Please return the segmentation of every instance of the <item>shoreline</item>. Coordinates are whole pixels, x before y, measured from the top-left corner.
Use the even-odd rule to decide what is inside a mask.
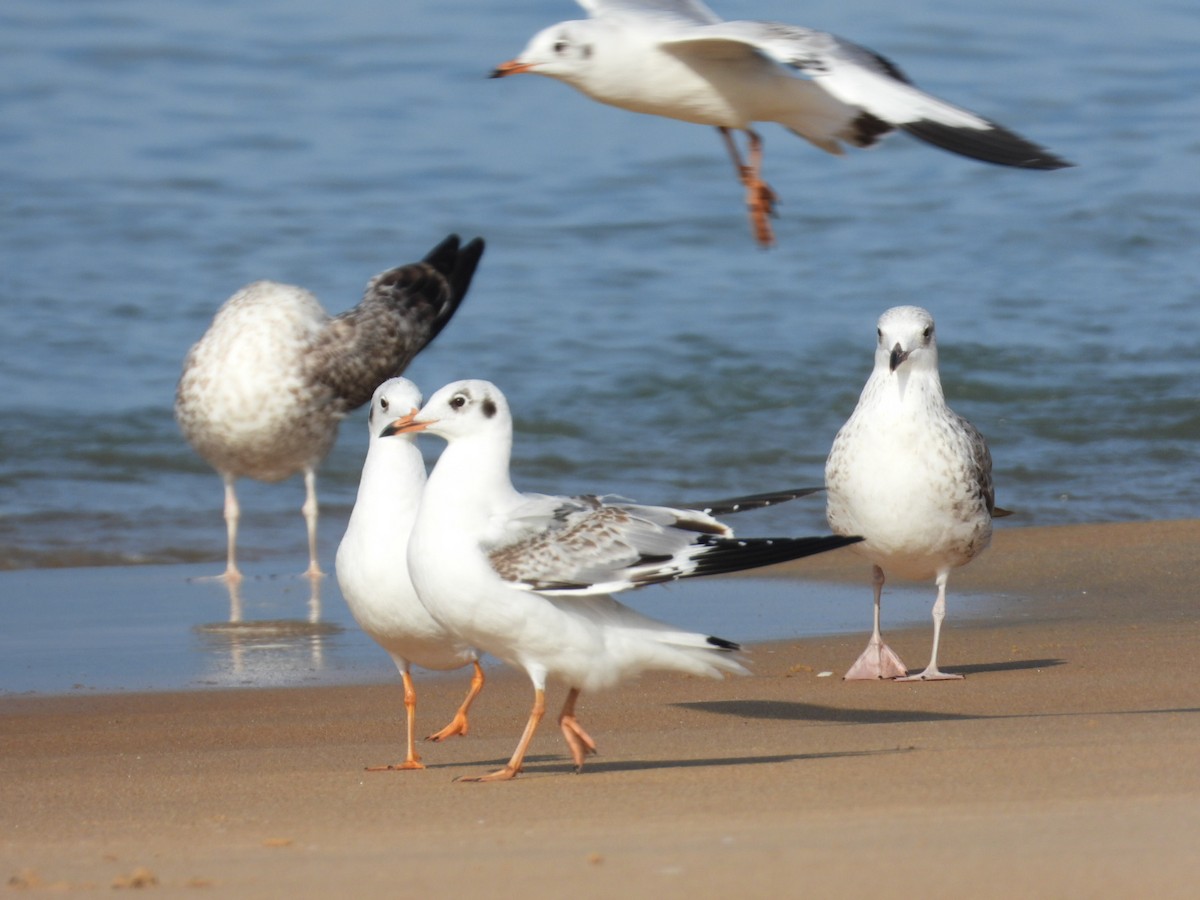
[[[530,897],[591,896],[797,895],[858,896],[864,891],[917,892],[933,897],[1191,896],[1200,870],[1192,844],[1200,826],[1200,683],[1190,674],[1200,623],[1193,587],[1200,572],[1200,520],[998,530],[991,551],[951,577],[943,649],[945,668],[966,674],[964,682],[905,684],[841,681],[869,630],[870,588],[866,565],[847,550],[773,570],[770,577],[852,582],[861,587],[862,633],[769,642],[751,647],[751,676],[718,680],[651,675],[607,693],[583,696],[578,713],[601,750],[576,777],[551,716],[538,731],[524,775],[510,784],[472,785],[452,781],[500,765],[512,751],[532,699],[523,675],[496,671],[472,712],[470,735],[420,749],[428,770],[367,774],[362,766],[398,760],[402,730],[399,682],[332,686],[0,697],[0,780],[7,793],[0,863],[11,888],[104,889],[145,869],[168,894],[212,886],[238,896],[327,896],[350,887],[364,897],[437,890],[504,890]],[[417,681],[419,726],[432,731],[455,708],[466,686],[466,671]],[[889,641],[912,667],[928,658],[930,626],[886,630]],[[1001,608],[985,618],[963,617],[972,592],[998,595]],[[547,702],[555,710],[563,692],[552,689]]]

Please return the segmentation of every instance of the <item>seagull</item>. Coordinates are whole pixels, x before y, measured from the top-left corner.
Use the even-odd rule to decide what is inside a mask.
[[[424,769],[414,746],[416,696],[411,675],[412,664],[434,670],[453,670],[473,663],[474,672],[469,692],[449,725],[425,739],[434,742],[468,732],[467,712],[484,685],[484,675],[475,650],[456,638],[431,617],[418,598],[409,576],[405,552],[426,478],[425,464],[412,434],[385,440],[380,433],[399,413],[416,413],[422,402],[420,390],[408,378],[391,378],[375,390],[368,418],[369,444],[355,505],[336,557],[336,574],[344,597],[358,625],[392,657],[403,679],[407,726],[406,760],[399,764],[368,768],[372,770]]]
[[[847,673],[845,679],[943,680],[963,677],[939,671],[937,660],[941,627],[945,614],[946,585],[950,571],[971,561],[987,547],[992,533],[992,519],[1008,513],[995,506],[990,453],[981,432],[946,405],[939,377],[934,322],[929,312],[917,306],[892,307],[879,318],[874,367],[853,413],[836,435],[826,464],[827,518],[834,533],[862,535],[865,540],[853,549],[873,563],[874,629],[867,648]],[[880,601],[886,572],[910,580],[936,579],[937,597],[933,609],[933,643],[929,664],[922,672],[910,676],[901,659],[883,642],[880,629]]]
[[[724,21],[698,0],[579,0],[590,18],[558,23],[536,34],[519,56],[494,68],[493,78],[528,72],[561,80],[595,100],[627,110],[717,127],[744,187],[754,236],[764,248],[775,242],[769,221],[777,197],[761,176],[763,140],[752,126],[756,122],[776,122],[821,149],[840,156],[844,143],[865,149],[897,128],[945,150],[985,162],[1026,169],[1059,169],[1072,164],[985,118],[918,90],[895,64],[875,52],[828,33],[775,22]],[[743,162],[732,131],[746,132],[749,162]]]
[[[461,246],[457,235],[449,235],[420,262],[385,271],[370,281],[360,305],[331,318],[312,294],[301,287],[258,280],[238,291],[220,307],[207,331],[187,354],[176,393],[175,416],[184,436],[197,453],[219,472],[225,487],[224,516],[227,528],[227,567],[218,579],[237,584],[243,577],[235,561],[239,510],[234,485],[239,476],[275,483],[303,471],[307,497],[302,509],[307,524],[309,555],[308,577],[318,579],[316,470],[335,442],[339,422],[348,412],[366,403],[379,382],[398,374],[440,332],[463,300],[485,245],[480,238]]]
[[[404,435],[425,430],[448,441],[424,491],[408,548],[409,570],[419,597],[432,616],[467,643],[525,672],[534,686],[534,706],[514,754],[503,768],[470,781],[508,780],[517,776],[544,711],[547,679],[563,682],[569,689],[558,721],[578,772],[597,745],[577,721],[575,707],[581,692],[602,689],[647,670],[673,671],[711,677],[746,672],[738,658],[739,645],[723,638],[684,631],[647,617],[611,598],[611,594],[648,584],[745,569],[815,554],[856,542],[857,538],[832,536],[786,539],[734,539],[729,527],[701,510],[648,506],[597,496],[558,496],[518,493],[509,477],[513,422],[505,396],[490,382],[467,379],[440,388],[419,412],[397,418],[381,432]]]

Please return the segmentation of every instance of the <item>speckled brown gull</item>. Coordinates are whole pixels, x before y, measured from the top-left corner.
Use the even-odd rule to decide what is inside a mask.
[[[175,414],[183,434],[196,452],[218,471],[225,485],[224,514],[227,526],[227,567],[221,578],[231,582],[242,578],[235,559],[239,510],[234,484],[242,476],[272,483],[303,472],[307,496],[302,509],[308,530],[309,576],[318,577],[316,469],[333,446],[341,418],[368,401],[379,383],[400,373],[449,321],[465,296],[485,245],[480,238],[463,245],[451,234],[421,261],[389,270],[371,280],[359,305],[331,318],[310,292],[295,286],[268,281],[255,282],[239,290],[219,309],[207,331],[187,354],[176,393]]]
[[[977,429],[946,406],[939,376],[934,321],[926,310],[906,305],[887,310],[878,321],[875,363],[855,410],[836,436],[826,464],[827,516],[834,533],[863,535],[864,541],[852,548],[873,563],[874,629],[866,650],[846,674],[847,679],[895,678],[902,680],[932,680],[961,678],[938,670],[937,660],[949,571],[971,561],[986,548],[991,538],[993,517],[1004,513],[995,508],[989,448]],[[912,580],[936,579],[937,597],[933,607],[933,642],[929,664],[924,671],[910,676],[900,658],[881,640],[880,605],[885,573]]]
[[[426,480],[426,468],[414,435],[384,438],[382,431],[396,416],[416,411],[423,399],[415,384],[405,378],[393,378],[380,385],[372,398],[368,419],[369,443],[356,501],[336,558],[336,573],[344,598],[361,629],[389,653],[400,672],[404,687],[407,734],[405,759],[398,763],[370,769],[424,769],[415,746],[416,693],[411,672],[412,665],[434,670],[453,670],[473,663],[474,671],[469,693],[449,725],[426,738],[432,742],[467,733],[469,708],[485,682],[476,651],[442,627],[422,606],[409,575],[406,554],[409,537]]]
[[[776,197],[761,176],[763,142],[752,126],[756,122],[777,122],[822,150],[841,155],[843,146],[868,147],[898,128],[925,142],[963,156],[1003,166],[1049,170],[1071,164],[988,119],[917,89],[893,63],[872,51],[828,33],[775,22],[724,21],[698,0],[579,0],[589,19],[557,23],[534,36],[518,57],[495,68],[493,78],[525,72],[560,79],[595,100],[624,109],[718,128],[744,187],[755,238],[764,247],[774,243],[770,222]],[[749,144],[749,162],[744,164],[732,136],[733,130],[745,131]]]
[[[576,719],[575,708],[580,692],[607,688],[645,671],[671,671],[711,677],[745,671],[736,658],[737,644],[717,637],[684,631],[640,614],[608,595],[648,584],[745,569],[808,556],[855,542],[858,538],[836,537],[738,539],[727,526],[702,510],[646,506],[594,496],[569,497],[519,493],[510,482],[512,419],[505,396],[491,382],[472,380],[453,383],[436,392],[419,412],[398,418],[386,431],[401,435],[426,430],[448,442],[428,480],[409,542],[408,566],[419,599],[434,618],[463,641],[527,673],[535,690],[534,706],[513,756],[503,768],[476,780],[507,780],[519,774],[530,742],[544,713],[547,679],[558,681],[569,689],[558,721],[578,771],[595,745]]]

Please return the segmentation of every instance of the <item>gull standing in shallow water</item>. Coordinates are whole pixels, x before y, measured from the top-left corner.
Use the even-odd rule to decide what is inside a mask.
[[[925,309],[907,306],[889,309],[879,318],[874,367],[853,413],[837,434],[826,463],[827,517],[834,533],[863,535],[864,541],[854,548],[873,564],[874,628],[867,648],[846,675],[846,679],[896,678],[902,680],[958,679],[963,676],[940,672],[937,665],[940,632],[945,613],[946,584],[950,571],[971,561],[987,547],[992,534],[992,517],[1006,514],[995,506],[989,449],[977,429],[946,406],[939,376],[934,321]],[[929,664],[923,672],[910,676],[900,658],[881,640],[880,601],[886,572],[912,580],[936,578],[937,598],[933,608],[933,644]]]
[[[581,692],[606,688],[646,670],[667,670],[712,677],[746,671],[735,656],[739,645],[724,639],[680,630],[642,615],[607,595],[635,587],[687,577],[736,571],[816,554],[855,542],[858,538],[833,536],[789,539],[734,539],[729,528],[704,511],[639,505],[592,496],[570,497],[518,493],[509,475],[513,423],[505,396],[490,382],[472,380],[453,383],[439,390],[418,413],[398,418],[383,433],[403,434],[426,430],[449,442],[427,482],[409,544],[408,564],[418,595],[433,617],[470,644],[526,672],[533,684],[536,698],[526,728],[507,766],[474,781],[507,780],[517,775],[544,710],[547,679],[563,682],[569,690],[558,721],[578,772],[596,745],[575,719],[575,705]]]
[[[555,24],[535,35],[519,56],[496,67],[493,78],[525,72],[560,79],[595,100],[624,109],[718,127],[746,192],[754,236],[763,247],[774,243],[769,221],[777,198],[761,176],[763,143],[752,123],[777,122],[824,151],[841,155],[843,144],[867,148],[897,128],[945,150],[985,162],[1026,169],[1058,169],[1071,164],[990,120],[918,90],[895,64],[872,51],[827,33],[775,22],[724,21],[698,0],[579,0],[591,18]],[[749,147],[748,163],[743,163],[731,131],[745,131]]]
[[[368,418],[369,444],[355,505],[336,557],[336,574],[344,597],[359,626],[391,655],[403,679],[407,729],[406,758],[399,764],[369,768],[379,770],[424,768],[415,749],[414,736],[416,697],[411,674],[412,664],[431,670],[452,670],[473,663],[474,673],[468,695],[448,726],[426,738],[432,742],[468,732],[467,711],[485,682],[475,649],[457,639],[431,617],[418,598],[410,578],[406,556],[408,541],[426,479],[425,464],[412,434],[385,439],[380,432],[398,415],[417,412],[422,399],[418,388],[406,378],[393,378],[376,388]]]
[[[219,472],[225,485],[224,515],[227,527],[227,568],[220,578],[234,584],[243,578],[235,562],[239,510],[234,485],[239,476],[275,483],[303,471],[307,495],[302,511],[307,524],[310,577],[318,578],[316,470],[335,442],[340,420],[350,411],[366,403],[379,383],[400,373],[449,321],[465,296],[484,246],[479,238],[460,247],[459,237],[451,234],[421,261],[390,270],[372,278],[359,305],[331,318],[308,290],[270,281],[258,281],[239,290],[219,309],[207,331],[187,354],[176,393],[175,416],[184,435],[195,451]]]

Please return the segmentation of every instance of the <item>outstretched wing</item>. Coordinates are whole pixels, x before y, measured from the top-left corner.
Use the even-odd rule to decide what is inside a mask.
[[[712,56],[728,56],[756,52],[808,79],[838,100],[875,118],[883,125],[901,129],[926,142],[958,154],[994,164],[1033,169],[1058,169],[1072,164],[990,120],[915,88],[897,65],[877,53],[829,33],[774,22],[730,21],[685,29],[660,41],[664,48],[675,47]]]

